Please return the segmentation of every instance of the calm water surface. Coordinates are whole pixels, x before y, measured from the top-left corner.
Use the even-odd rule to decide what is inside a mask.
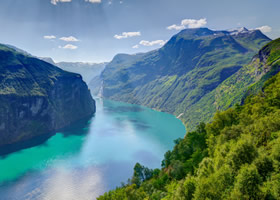
[[[77,123],[73,125],[64,131],[58,133],[40,145],[15,152],[7,155],[0,158],[0,196],[1,200],[55,200],[93,200],[101,194],[118,186],[132,176],[133,171],[133,167],[137,161],[151,168],[159,168],[165,152],[173,147],[173,141],[179,137],[183,137],[185,133],[185,129],[181,122],[173,116],[168,114],[155,111],[144,107],[123,103],[99,99],[97,101],[97,111],[94,117],[90,121]]]

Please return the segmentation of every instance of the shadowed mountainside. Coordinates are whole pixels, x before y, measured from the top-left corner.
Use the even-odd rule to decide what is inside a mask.
[[[91,96],[87,86],[80,75],[62,70],[48,63],[20,52],[14,49],[4,45],[0,45],[0,135],[0,146],[14,143],[29,139],[39,135],[60,129],[78,120],[91,116],[95,111],[95,103]]]

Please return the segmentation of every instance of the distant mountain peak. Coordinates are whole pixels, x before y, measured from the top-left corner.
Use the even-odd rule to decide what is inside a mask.
[[[236,36],[234,35],[245,34],[251,34],[259,30],[250,30],[245,27],[240,27],[238,28],[226,30],[212,30],[208,28],[195,28],[185,29],[178,33],[175,37],[194,38],[198,37],[211,36],[216,36],[229,35]]]
[[[52,58],[50,57],[38,57],[39,59],[49,63],[53,65],[57,65],[56,64]]]
[[[191,28],[185,29],[180,32],[176,35],[174,36],[178,36],[197,37],[210,36],[215,35],[213,36],[220,35],[233,35],[231,36],[242,34],[251,34],[256,32],[259,30],[252,29],[248,29],[245,27],[240,27],[232,29],[224,30],[212,30],[208,28],[202,27],[204,28]]]
[[[247,31],[249,30],[245,27],[243,27],[239,30],[242,31]]]
[[[198,36],[202,36],[213,35],[214,33],[214,31],[213,31],[208,28],[187,28],[189,29],[185,29],[178,33],[178,35],[187,35]]]
[[[250,29],[252,30],[250,30],[245,27],[239,27],[241,28],[232,29],[227,31],[231,34],[229,35],[234,35],[243,34],[246,33],[244,34],[248,33],[249,34],[254,32],[258,30]]]
[[[248,32],[250,30],[245,27],[240,27],[235,29],[232,31],[243,32]]]

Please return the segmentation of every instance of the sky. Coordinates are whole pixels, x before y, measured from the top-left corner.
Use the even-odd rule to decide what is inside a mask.
[[[259,29],[270,38],[275,39],[280,37],[280,14],[279,10],[280,4],[280,0],[0,0],[0,43],[13,45],[30,53],[33,55],[43,57],[52,57],[55,61],[84,62],[101,62],[110,61],[117,53],[127,53],[132,54],[140,52],[145,52],[159,48],[175,34],[185,28],[207,27],[216,30],[225,30],[240,27],[245,27],[249,29]]]

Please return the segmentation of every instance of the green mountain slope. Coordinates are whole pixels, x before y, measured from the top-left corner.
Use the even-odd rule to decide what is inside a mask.
[[[246,199],[268,199],[275,200],[280,199],[280,72],[265,82],[264,86],[257,95],[247,97],[243,106],[236,106],[225,111],[216,113],[211,124],[200,124],[195,131],[187,133],[184,139],[179,139],[175,141],[175,146],[173,150],[166,153],[162,165],[162,169],[150,170],[140,165],[139,163],[135,165],[133,178],[128,183],[117,189],[109,192],[98,198],[98,200],[181,200],[199,200],[203,199],[216,200],[222,200],[229,199],[233,200]],[[261,52],[268,52],[265,56],[267,59],[266,63],[271,67],[276,60],[276,63],[280,55],[280,47],[279,40],[275,40],[263,48]]]
[[[50,64],[16,50],[5,45],[0,45],[0,146],[14,143],[29,139],[36,136],[62,128],[80,119],[91,116],[95,111],[95,103],[91,96],[87,86],[82,80],[80,75],[64,71]]]
[[[161,48],[157,50],[143,54],[129,55],[119,55],[114,58],[112,62],[107,65],[99,80],[93,86],[102,89],[101,96],[115,100],[144,105],[159,110],[171,113],[178,116],[183,112],[182,119],[186,123],[189,119],[197,123],[200,120],[194,115],[186,115],[186,112],[199,102],[203,98],[217,88],[221,83],[239,70],[243,65],[247,64],[260,48],[270,40],[259,31],[249,31],[245,29],[237,31],[213,31],[206,28],[201,28],[197,29],[186,29],[174,36]],[[209,120],[211,115],[216,111],[209,110],[209,115],[205,120]],[[194,128],[188,125],[188,129]]]
[[[187,125],[194,123],[194,125],[197,121],[192,119],[198,119],[201,121],[206,121],[213,116],[213,113],[217,110],[225,110],[235,104],[240,104],[245,97],[251,94],[256,94],[263,86],[265,81],[280,71],[280,58],[274,55],[279,55],[280,38],[271,42],[264,46],[252,60],[249,64],[244,66],[236,73],[227,79],[222,83],[214,90],[200,100],[197,104],[190,107],[183,116]],[[192,115],[196,117],[188,117]]]

